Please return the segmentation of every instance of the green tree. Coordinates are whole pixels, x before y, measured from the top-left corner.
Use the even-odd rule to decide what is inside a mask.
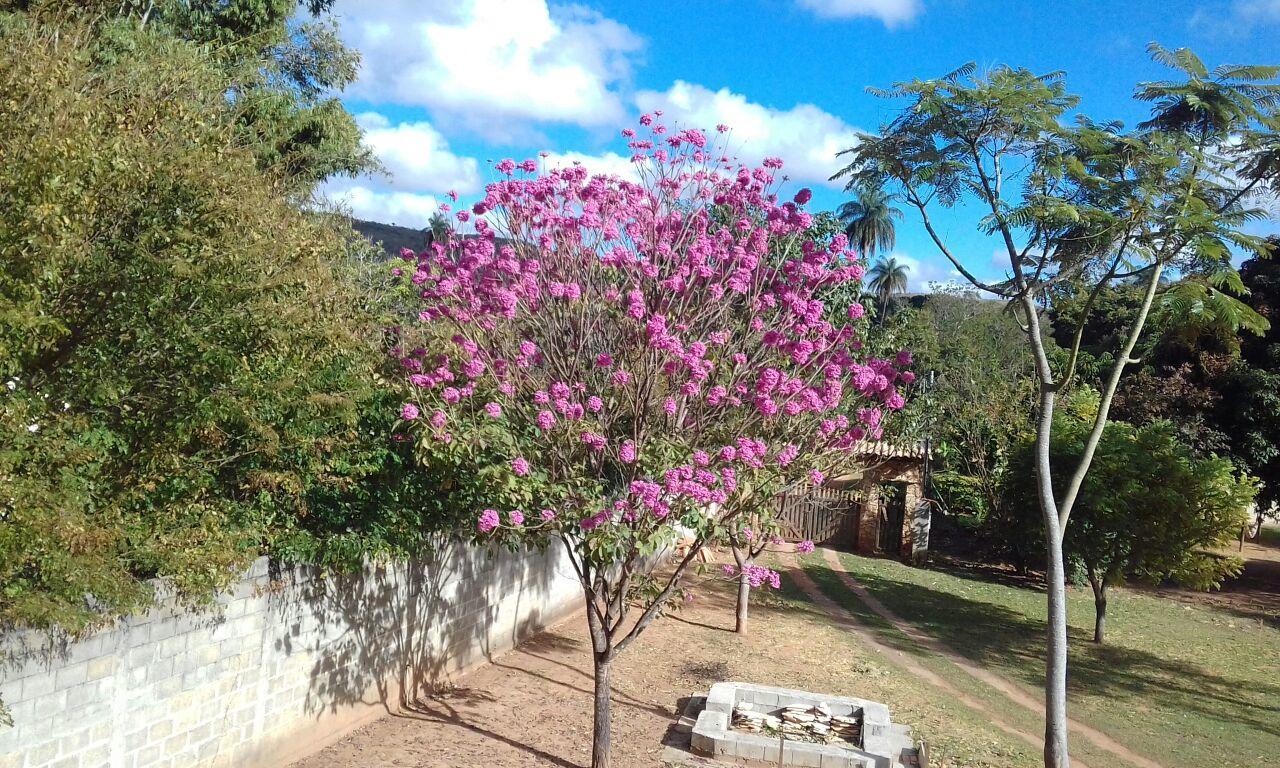
[[[453,231],[452,223],[446,215],[440,211],[436,211],[429,219],[426,236],[428,244],[435,242],[446,242]]]
[[[1154,104],[1152,119],[1131,133],[1114,123],[1098,123],[1081,116],[1072,126],[1064,118],[1080,101],[1067,92],[1062,73],[1038,74],[1001,65],[980,76],[972,63],[941,78],[900,83],[878,94],[910,102],[878,135],[866,135],[846,153],[851,162],[836,177],[894,188],[915,213],[941,254],[974,286],[1006,300],[1019,320],[1034,361],[1038,393],[1034,474],[1046,545],[1048,619],[1047,628],[1045,766],[1067,767],[1065,564],[1062,549],[1063,536],[1104,429],[1120,379],[1131,360],[1167,268],[1202,276],[1220,286],[1232,286],[1231,248],[1265,252],[1265,243],[1240,228],[1265,213],[1250,205],[1250,195],[1264,183],[1257,173],[1263,149],[1276,126],[1277,67],[1221,67],[1210,74],[1189,51],[1170,52],[1153,44],[1152,56],[1179,69],[1179,81],[1139,84],[1136,96]],[[1079,279],[1091,298],[1118,279],[1139,278],[1144,289],[1138,311],[1114,353],[1114,363],[1102,383],[1099,408],[1065,485],[1055,485],[1050,455],[1055,399],[1074,377],[1080,345],[1074,341],[1064,363],[1056,366],[1048,351],[1042,313],[1055,285]],[[982,281],[935,228],[932,212],[972,200],[985,212],[978,228],[995,237],[1008,260],[1007,280]],[[1094,299],[1086,297],[1081,315],[1084,328]],[[1190,297],[1204,286],[1185,288]]]
[[[0,9],[21,10],[45,22],[77,19],[96,26],[125,50],[141,31],[167,35],[200,47],[207,53],[207,68],[222,79],[225,99],[242,144],[250,148],[260,167],[289,182],[289,194],[305,199],[319,182],[334,175],[356,175],[376,164],[360,143],[360,131],[336,95],[356,79],[360,56],[342,44],[331,12],[334,0],[47,0],[0,0]],[[113,59],[109,56],[101,63],[109,66]]]
[[[1177,439],[1175,426],[1164,420],[1137,427],[1114,421],[1108,423],[1096,450],[1093,466],[1085,481],[1063,544],[1067,559],[1091,586],[1095,603],[1094,643],[1104,643],[1108,588],[1129,578],[1156,584],[1169,578],[1190,589],[1214,589],[1226,578],[1240,573],[1241,561],[1219,553],[1239,532],[1255,490],[1250,482],[1240,477],[1229,460],[1215,456],[1199,457]],[[1036,524],[1036,491],[1033,480],[1034,444],[1030,440],[1022,442],[1014,452],[1003,516],[991,525],[1005,537],[1034,540],[1044,530]],[[1065,468],[1080,454],[1088,437],[1090,421],[1063,414],[1057,422],[1050,455],[1054,464]]]
[[[895,197],[877,185],[851,183],[844,188],[854,194],[854,199],[843,203],[837,210],[837,217],[844,226],[844,231],[850,242],[864,259],[870,260],[874,255],[893,250],[896,240],[896,220],[902,219],[902,211],[892,205]]]
[[[1276,516],[1280,506],[1280,326],[1275,321],[1280,318],[1280,265],[1274,258],[1269,259],[1249,259],[1240,268],[1242,283],[1249,291],[1246,301],[1254,311],[1271,323],[1263,335],[1242,339],[1239,361],[1228,370],[1219,382],[1220,399],[1215,424],[1228,437],[1230,453],[1239,465],[1260,481],[1257,524],[1267,515]],[[1280,240],[1271,238],[1272,249],[1280,248]]]
[[[912,417],[928,419],[926,433],[934,442],[934,488],[952,513],[969,517],[975,524],[994,512],[1000,503],[999,483],[1011,447],[1031,430],[1036,391],[1032,359],[1020,343],[1021,329],[1001,303],[982,299],[975,292],[953,289],[930,294],[919,308],[895,314],[897,345],[913,350],[917,375],[927,383],[907,407]]]
[[[391,398],[375,380],[384,360],[376,323],[351,272],[352,236],[336,218],[306,214],[288,202],[279,179],[258,169],[255,156],[241,147],[235,117],[227,108],[222,70],[200,48],[157,29],[120,30],[82,24],[47,25],[27,15],[0,14],[0,249],[0,608],[0,623],[75,630],[146,604],[157,576],[188,598],[205,596],[234,576],[239,566],[293,532],[317,525],[315,511],[385,465],[388,433],[369,435],[367,414],[392,413]]]
[[[879,306],[879,319],[882,324],[887,313],[892,299],[897,295],[905,293],[907,289],[910,268],[893,257],[881,257],[871,268],[867,274],[870,279],[868,286],[877,299]]]
[[[1274,259],[1248,259],[1240,266],[1240,287],[1245,292],[1240,302],[1224,300],[1211,284],[1188,290],[1177,282],[1165,282],[1153,307],[1150,333],[1140,342],[1135,355],[1142,363],[1128,367],[1113,410],[1118,418],[1138,425],[1163,418],[1174,423],[1180,439],[1201,455],[1216,453],[1226,456],[1261,482],[1257,501],[1261,513],[1274,507],[1280,475],[1280,377],[1275,327],[1269,323],[1275,315],[1280,282]],[[1100,292],[1080,346],[1080,378],[1096,386],[1114,348],[1117,333],[1131,323],[1142,297],[1134,285],[1120,285]],[[1052,315],[1055,337],[1068,342],[1078,330],[1077,315],[1084,298],[1065,294],[1054,302]],[[1232,330],[1233,325],[1249,331],[1241,334]]]

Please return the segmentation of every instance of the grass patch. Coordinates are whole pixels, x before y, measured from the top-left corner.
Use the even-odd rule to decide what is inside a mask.
[[[783,570],[781,590],[759,590],[752,596],[753,614],[758,618],[760,635],[775,633],[785,626],[794,627],[799,620],[807,622],[806,644],[821,651],[813,661],[814,680],[803,683],[807,689],[854,695],[885,703],[890,709],[894,722],[910,724],[916,737],[928,740],[934,765],[944,765],[948,768],[1038,768],[1043,764],[1038,750],[992,727],[985,716],[953,700],[905,673],[832,622],[826,611],[816,606]],[[805,569],[813,578],[822,575],[819,569]],[[892,626],[883,623],[881,628],[892,631]],[[827,578],[835,576],[826,570]]]
[[[1116,588],[1110,599],[1107,646],[1092,645],[1092,597],[1073,590],[1068,604],[1071,650],[1069,690],[1074,717],[1112,735],[1117,740],[1167,766],[1252,766],[1268,764],[1280,751],[1280,631],[1257,622],[1246,622],[1223,613]],[[841,553],[843,566],[889,608],[969,659],[1034,688],[1042,686],[1045,602],[1041,592],[980,579],[969,573],[922,569],[897,562]],[[857,610],[856,601],[830,572],[818,582],[830,594],[844,592],[842,603]],[[827,568],[811,558],[805,563],[816,580]],[[923,658],[932,656],[912,642],[900,647]],[[879,623],[877,632],[896,632]]]
[[[809,576],[828,597],[855,616],[885,646],[911,654],[919,664],[995,712],[1008,724],[1026,733],[1038,735],[1043,732],[1043,720],[1039,715],[1010,703],[1001,692],[974,678],[944,658],[937,656],[870,609],[846,587],[838,574],[831,570],[820,553],[800,556],[801,565]],[[1072,754],[1088,764],[1120,768],[1114,755],[1072,738]],[[1039,768],[1043,763],[1038,750],[1029,750],[1026,765]],[[1005,737],[1001,731],[984,720],[982,728],[988,733]],[[942,765],[951,765],[943,760]]]

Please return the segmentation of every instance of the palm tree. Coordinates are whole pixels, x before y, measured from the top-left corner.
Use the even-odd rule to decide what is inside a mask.
[[[426,245],[429,246],[438,241],[446,240],[452,232],[452,225],[448,217],[442,212],[438,210],[430,217],[426,231]]]
[[[851,243],[864,258],[870,259],[874,254],[892,250],[895,244],[895,219],[901,219],[902,211],[892,205],[894,197],[879,186],[862,185],[849,188],[854,194],[854,199],[842,204],[837,211],[838,218],[845,226],[845,233]]]
[[[880,305],[879,322],[883,323],[890,302],[895,295],[907,292],[910,268],[893,257],[881,257],[875,264],[868,273],[870,279],[868,286],[876,296]]]

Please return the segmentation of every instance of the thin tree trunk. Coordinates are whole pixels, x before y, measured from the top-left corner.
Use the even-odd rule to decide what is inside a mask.
[[[1037,308],[1030,296],[1024,295],[1021,300],[1026,317],[1026,333],[1034,355],[1035,367],[1040,384],[1035,443],[1035,475],[1038,499],[1044,526],[1046,554],[1046,590],[1047,596],[1044,764],[1046,768],[1066,768],[1070,766],[1067,724],[1066,680],[1067,674],[1067,633],[1063,533],[1065,521],[1060,519],[1058,503],[1054,494],[1050,456],[1053,419],[1057,388],[1042,339]]]
[[[735,632],[739,634],[746,634],[748,622],[750,587],[748,576],[744,573],[740,573],[739,579],[737,605],[735,617]]]
[[[1095,628],[1093,642],[1099,644],[1103,644],[1105,635],[1105,623],[1107,603],[1105,578],[1098,578],[1090,568],[1089,578],[1093,591],[1095,603]]]
[[[611,709],[609,673],[611,663],[606,654],[597,652],[594,657],[594,695],[592,751],[591,768],[611,768]]]
[[[751,564],[752,560],[749,556],[745,557],[734,546],[733,554],[738,567],[738,589],[735,616],[735,632],[742,635],[747,633],[750,594],[751,588],[746,571],[746,566]]]
[[[1041,396],[1040,412],[1036,438],[1036,478],[1045,531],[1047,569],[1046,574],[1047,609],[1046,646],[1046,713],[1043,757],[1046,768],[1069,768],[1070,762],[1067,735],[1066,683],[1067,665],[1067,632],[1065,586],[1065,570],[1062,543],[1062,531],[1053,492],[1049,449],[1054,401],[1054,391],[1044,386]]]

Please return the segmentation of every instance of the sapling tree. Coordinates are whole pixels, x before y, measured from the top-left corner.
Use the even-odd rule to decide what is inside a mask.
[[[1034,471],[1046,545],[1047,617],[1045,765],[1054,768],[1069,766],[1066,709],[1066,628],[1063,535],[1104,428],[1115,392],[1158,295],[1164,290],[1203,292],[1198,301],[1223,305],[1236,301],[1220,289],[1233,285],[1232,250],[1265,251],[1265,242],[1242,231],[1240,226],[1262,214],[1249,199],[1274,169],[1278,67],[1221,66],[1211,72],[1186,48],[1173,52],[1152,44],[1154,59],[1176,69],[1183,80],[1140,84],[1135,96],[1154,105],[1151,119],[1128,132],[1118,123],[1097,123],[1081,117],[1071,126],[1063,118],[1079,101],[1066,91],[1061,72],[1042,75],[1002,66],[978,76],[972,63],[939,79],[901,83],[879,95],[908,99],[911,103],[877,135],[866,135],[846,153],[851,163],[838,174],[854,184],[881,184],[895,191],[918,218],[940,253],[974,286],[1006,300],[1020,323],[1034,363],[1038,388]],[[1090,297],[1119,280],[1135,280],[1143,287],[1140,307],[1114,352],[1114,364],[1102,383],[1099,408],[1064,484],[1054,485],[1050,449],[1055,399],[1072,382],[1080,337],[1060,365],[1050,357],[1041,313],[1057,285],[1076,280]],[[971,202],[984,214],[979,229],[996,239],[1008,265],[1004,280],[984,280],[935,223],[936,210]],[[1160,279],[1168,271],[1206,276],[1204,282],[1181,281],[1170,287]],[[1081,329],[1086,324],[1093,298],[1085,302]]]
[[[904,406],[902,364],[863,357],[854,324],[830,322],[818,293],[864,274],[842,235],[820,241],[804,236],[813,225],[806,189],[783,203],[775,195],[780,159],[766,159],[760,167],[741,167],[724,158],[702,130],[667,128],[646,114],[643,135],[625,129],[636,175],[630,179],[591,174],[581,165],[539,173],[537,161],[502,161],[482,200],[455,216],[475,229],[474,237],[445,236],[398,268],[421,305],[419,323],[401,328],[398,350],[411,394],[401,414],[425,461],[445,456],[492,480],[492,503],[476,513],[480,538],[513,545],[563,545],[581,584],[595,663],[593,768],[610,765],[610,673],[613,661],[682,593],[682,579],[704,545],[722,540],[743,514],[763,514],[770,498],[759,489],[803,485],[844,461],[856,440],[879,437],[886,413]],[[676,537],[692,531],[693,543],[670,567],[654,567],[654,561]]]
[[[725,534],[725,542],[729,547],[735,563],[723,565],[724,574],[737,580],[737,591],[735,611],[735,632],[744,635],[747,631],[751,590],[767,585],[775,589],[780,588],[780,574],[758,563],[758,558],[771,548],[785,544],[783,524],[773,513],[773,507],[758,507],[739,516]],[[795,549],[800,552],[813,552],[814,546],[812,541],[804,540],[797,543]],[[819,471],[814,473],[814,479],[820,485],[824,477]]]

